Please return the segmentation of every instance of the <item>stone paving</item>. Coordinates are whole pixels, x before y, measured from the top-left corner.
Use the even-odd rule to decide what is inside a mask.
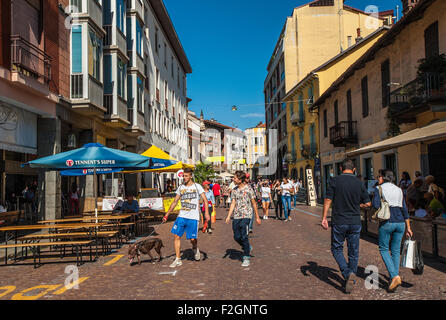
[[[202,261],[194,261],[190,243],[182,240],[183,265],[174,269],[168,268],[174,257],[173,237],[170,233],[172,222],[161,225],[155,231],[164,243],[163,253],[164,259],[160,262],[151,263],[148,256],[143,256],[143,264],[130,266],[127,256],[127,246],[122,247],[111,256],[100,257],[97,262],[87,263],[79,267],[80,282],[77,289],[63,290],[66,277],[65,267],[76,263],[46,264],[35,270],[31,265],[0,266],[0,299],[133,299],[185,299],[189,300],[212,299],[224,300],[239,299],[270,299],[274,300],[307,299],[386,299],[437,299],[446,300],[446,264],[430,259],[425,259],[426,266],[423,275],[415,275],[408,269],[400,270],[404,285],[391,295],[384,289],[388,281],[388,275],[380,256],[375,239],[366,237],[361,238],[358,283],[350,295],[343,293],[341,275],[330,251],[330,232],[319,227],[322,208],[302,206],[292,212],[293,221],[283,222],[271,218],[274,214],[270,211],[270,219],[262,221],[261,226],[255,225],[250,241],[253,246],[251,266],[247,268],[241,267],[241,249],[232,238],[232,227],[223,223],[227,213],[226,209],[218,209],[216,228],[212,235],[199,233],[199,247],[202,253]],[[367,275],[365,269],[370,265],[375,265],[379,269],[380,288],[367,290],[365,284]]]

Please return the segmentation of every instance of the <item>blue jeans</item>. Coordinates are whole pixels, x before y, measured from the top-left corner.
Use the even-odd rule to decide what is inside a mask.
[[[294,206],[296,209],[297,205],[297,194],[296,194],[294,195],[293,196]]]
[[[359,257],[359,244],[361,228],[361,225],[332,225],[331,234],[331,250],[334,257],[339,267],[345,280],[352,273],[356,274],[357,270],[358,263]],[[346,262],[343,251],[343,247],[345,240],[347,240],[348,254],[348,263]]]
[[[386,222],[379,227],[379,251],[389,273],[391,279],[392,279],[399,274],[400,256],[400,251],[402,239],[405,231],[405,223],[403,222],[396,223]],[[389,243],[390,243],[390,247],[391,255],[389,252]],[[390,236],[392,238],[390,242]]]
[[[282,195],[282,202],[284,209],[285,219],[288,219],[289,213],[290,215],[291,207],[291,195]]]
[[[232,225],[234,236],[234,240],[242,247],[243,253],[243,258],[248,259],[249,259],[250,255],[250,247],[248,233],[249,235],[249,227],[250,219],[246,218],[242,219],[234,219]]]
[[[253,212],[253,215],[251,219],[250,218],[249,226],[249,230],[252,230],[253,229],[254,215],[255,215]]]

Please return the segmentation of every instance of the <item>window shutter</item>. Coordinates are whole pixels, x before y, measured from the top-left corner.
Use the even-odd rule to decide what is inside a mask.
[[[72,27],[72,73],[82,73],[82,27],[78,25]]]

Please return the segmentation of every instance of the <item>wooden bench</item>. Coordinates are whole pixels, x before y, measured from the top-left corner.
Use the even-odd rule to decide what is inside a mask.
[[[109,244],[109,239],[115,237],[116,237],[116,248],[118,249],[121,243],[119,235],[119,231],[99,231],[95,233],[82,232],[60,233],[55,233],[33,234],[27,235],[17,238],[18,241],[22,241],[22,243],[26,241],[39,241],[43,239],[55,240],[72,239],[87,239],[91,240],[95,236],[101,240],[102,249],[104,254],[111,251],[111,247]]]
[[[12,211],[0,213],[0,225],[11,225],[17,222],[19,219],[22,212],[19,210],[17,211]]]
[[[71,246],[76,253],[76,258],[77,266],[79,266],[83,263],[82,258],[82,246],[90,246],[90,261],[92,261],[92,257],[91,244],[93,243],[92,239],[87,241],[71,241],[49,242],[40,242],[26,243],[16,244],[0,245],[0,249],[5,249],[5,265],[7,265],[8,255],[7,250],[11,248],[30,248],[33,253],[34,269],[41,265],[41,261],[40,248],[45,247],[49,247],[57,245],[58,246],[63,246],[64,250],[66,246]]]

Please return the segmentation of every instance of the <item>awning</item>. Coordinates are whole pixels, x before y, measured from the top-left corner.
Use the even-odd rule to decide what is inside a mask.
[[[193,169],[195,167],[192,165],[190,165],[177,160],[153,144],[150,148],[140,155],[148,157],[169,160],[177,162],[169,166],[157,169],[147,169],[135,171],[127,171],[123,173],[151,172],[155,172],[162,173],[170,172],[174,173],[185,168],[189,168]]]
[[[348,152],[345,154],[349,157],[364,154],[370,152],[380,152],[391,149],[407,145],[414,143],[428,141],[437,139],[442,138],[446,138],[446,121],[441,121],[419,128],[415,129],[391,138],[369,145],[365,147]]]

